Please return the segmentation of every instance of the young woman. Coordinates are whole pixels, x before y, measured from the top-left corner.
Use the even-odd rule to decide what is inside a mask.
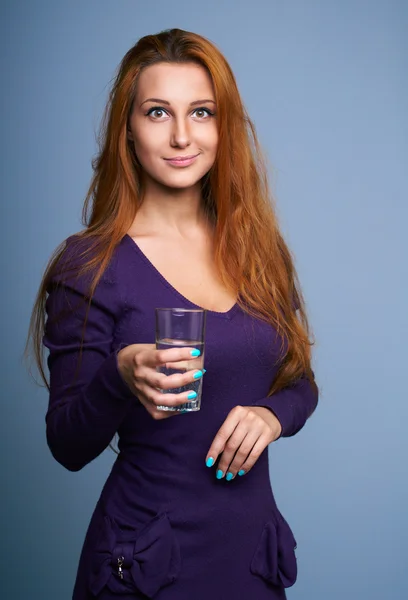
[[[49,407],[46,418],[48,443],[54,458],[71,471],[78,471],[98,456],[118,433],[119,453],[96,507],[85,538],[73,596],[74,600],[139,599],[175,600],[242,599],[268,600],[285,598],[285,589],[296,581],[295,536],[275,504],[268,473],[268,445],[280,437],[296,435],[317,406],[318,392],[311,366],[311,342],[304,302],[291,255],[279,231],[253,126],[244,109],[230,66],[214,45],[199,35],[175,29],[142,38],[123,58],[106,109],[101,146],[84,209],[86,229],[65,241],[48,265],[33,312],[31,334],[42,375],[42,343],[49,349]],[[162,306],[207,309],[205,375],[194,370],[169,376],[157,372],[158,365],[187,361],[193,348],[155,350],[154,308]],[[188,392],[177,394],[161,392],[195,382],[194,376],[203,376],[202,410],[190,413],[157,410],[158,405],[173,407],[186,402]]]

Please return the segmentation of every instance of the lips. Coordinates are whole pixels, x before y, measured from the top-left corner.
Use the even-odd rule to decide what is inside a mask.
[[[197,155],[181,156],[180,156],[172,158],[165,158],[164,160],[170,164],[174,166],[187,166],[193,163],[195,160],[199,155],[200,154],[195,154]]]

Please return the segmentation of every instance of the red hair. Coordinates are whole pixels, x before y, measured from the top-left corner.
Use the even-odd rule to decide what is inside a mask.
[[[123,57],[104,113],[99,140],[99,152],[92,162],[94,173],[83,207],[83,221],[86,228],[79,234],[79,239],[88,238],[90,252],[83,269],[92,273],[91,297],[117,246],[132,224],[141,201],[141,171],[131,142],[126,135],[139,75],[144,68],[157,63],[195,63],[204,67],[210,75],[215,93],[219,139],[215,164],[201,182],[203,207],[215,227],[215,255],[216,265],[225,286],[235,294],[242,309],[274,326],[282,338],[281,364],[269,394],[274,393],[305,374],[316,387],[311,366],[311,348],[310,331],[302,295],[292,256],[280,232],[268,184],[266,169],[253,125],[245,110],[230,66],[215,45],[202,36],[178,29],[171,29],[141,38]],[[43,379],[47,383],[43,365],[42,337],[44,333],[46,291],[51,278],[57,269],[61,269],[64,247],[60,245],[49,262],[40,286],[31,319],[29,337],[33,344],[36,361]]]

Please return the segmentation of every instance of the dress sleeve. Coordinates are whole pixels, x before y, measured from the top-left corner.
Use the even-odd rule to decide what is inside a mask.
[[[302,429],[308,419],[317,407],[319,393],[316,384],[312,384],[308,378],[305,376],[299,379],[296,383],[284,388],[268,397],[262,399],[253,403],[254,406],[262,406],[270,409],[278,419],[282,427],[282,431],[280,437],[289,437],[294,435]]]
[[[89,279],[78,275],[78,269],[74,276],[64,278],[54,277],[49,286],[46,307],[47,318],[43,343],[50,350],[47,362],[50,374],[49,406],[46,416],[46,428],[47,442],[54,458],[69,470],[78,471],[100,454],[110,443],[135,398],[118,371],[117,354],[113,349],[113,342],[116,325],[121,313],[121,304],[117,290],[118,285],[114,277],[103,277],[98,284],[90,304],[86,296]]]

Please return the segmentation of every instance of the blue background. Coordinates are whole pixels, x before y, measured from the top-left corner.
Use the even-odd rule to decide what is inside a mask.
[[[176,1],[25,1],[1,2],[1,155],[2,367],[2,489],[1,598],[14,599],[69,600],[87,523],[115,455],[109,450],[79,473],[68,473],[52,459],[45,442],[44,418],[47,402],[46,391],[35,387],[24,369],[21,359],[31,308],[45,264],[54,247],[79,228],[82,204],[91,176],[91,159],[97,150],[95,138],[110,84],[122,56],[141,36],[175,26],[203,34],[215,42],[229,60],[271,165],[270,172],[282,227],[295,256],[316,340],[314,366],[321,389],[320,407],[300,434],[270,446],[271,476],[278,503],[295,532],[298,543],[299,580],[287,595],[292,600],[400,600],[408,598],[407,563],[408,524],[406,348],[407,332],[407,139],[408,7],[405,1],[210,1],[195,3]]]

